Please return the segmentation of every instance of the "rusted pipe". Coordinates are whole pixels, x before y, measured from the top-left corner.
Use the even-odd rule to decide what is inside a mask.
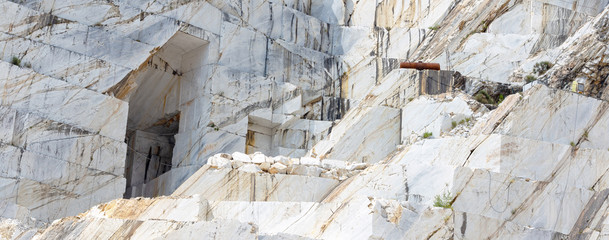
[[[414,69],[421,70],[441,70],[440,64],[438,63],[432,63],[414,62],[404,62],[400,63],[400,68]]]

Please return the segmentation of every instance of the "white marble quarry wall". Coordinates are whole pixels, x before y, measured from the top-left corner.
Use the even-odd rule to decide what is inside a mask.
[[[124,122],[127,111],[127,104],[120,100],[90,91],[85,91],[81,88],[62,81],[34,73],[30,70],[14,66],[6,62],[0,62],[0,78],[5,83],[0,90],[4,96],[0,104],[6,106],[26,112],[32,112],[45,117],[81,128],[88,131],[120,141],[124,138],[125,129]],[[83,106],[97,106],[94,108],[87,108]]]
[[[5,98],[0,102],[2,114],[2,132],[0,140],[3,150],[1,160],[4,166],[0,176],[2,180],[4,193],[1,203],[4,210],[1,216],[20,219],[33,218],[42,222],[47,222],[58,218],[75,214],[88,206],[121,196],[124,188],[124,157],[126,153],[126,146],[123,141],[126,121],[127,104],[117,99],[78,87],[56,79],[37,74],[29,70],[15,66],[5,62],[0,62],[2,69],[2,86],[0,90]]]
[[[166,3],[117,1],[113,3],[95,2],[84,7],[78,2],[65,1],[60,4],[52,4],[47,1],[34,0],[15,2],[5,1],[1,2],[14,13],[14,21],[3,28],[5,33],[17,36],[9,46],[19,46],[18,51],[6,52],[5,59],[9,60],[14,55],[30,62],[30,44],[38,44],[44,53],[55,50],[65,54],[70,61],[80,64],[80,69],[95,67],[91,73],[68,66],[68,70],[62,70],[63,65],[33,63],[32,68],[38,71],[50,65],[56,66],[43,72],[96,91],[105,92],[109,90],[123,100],[128,93],[117,91],[116,86],[126,87],[128,92],[135,85],[124,85],[124,75],[129,80],[138,77],[150,77],[141,63],[158,60],[149,56],[173,37],[180,30],[209,42],[210,75],[200,86],[205,89],[193,101],[180,99],[187,104],[180,113],[180,130],[176,137],[176,146],[173,167],[200,165],[217,149],[242,150],[236,146],[246,138],[246,127],[240,124],[248,112],[267,105],[270,98],[265,92],[282,82],[289,82],[304,90],[323,97],[331,97],[346,101],[348,97],[362,98],[376,80],[373,76],[368,82],[359,81],[356,94],[341,94],[339,76],[347,69],[360,67],[340,63],[348,58],[355,62],[375,49],[359,50],[341,39],[350,39],[351,33],[345,33],[339,22],[324,22],[326,14],[318,12],[330,3],[316,3],[312,5],[304,2],[279,3],[266,1],[234,2],[170,2]],[[393,40],[401,46],[408,46],[406,50],[386,52],[377,51],[378,56],[399,56],[417,46],[423,39],[420,31],[407,31],[394,28],[398,36],[408,36],[409,44]],[[392,68],[381,61],[368,58],[371,64],[363,65],[361,73],[379,76]],[[292,143],[288,141],[278,152],[300,155],[315,142],[304,144]],[[138,121],[138,111],[149,113],[153,110],[140,107],[146,98],[128,98],[131,105],[135,104],[130,115],[135,117],[131,122]],[[351,7],[351,12],[359,11],[357,19],[374,19],[375,14],[367,16],[362,6],[370,3],[362,1]],[[167,114],[175,113],[176,93],[172,91],[162,110]],[[119,47],[104,50],[89,47],[89,36],[99,45],[107,46],[120,41]],[[369,38],[373,43],[382,39],[383,45],[392,46],[389,33]],[[360,32],[383,32],[388,30],[371,28],[374,21],[357,21],[366,26]],[[298,140],[303,133],[300,129],[276,140],[283,143],[287,139]],[[32,15],[48,24],[37,27],[25,24]],[[321,129],[312,131],[318,140],[328,133]],[[230,145],[209,144],[220,136]],[[131,53],[120,57],[112,52],[127,48]],[[156,118],[139,117],[146,126]],[[333,56],[338,48],[346,49],[339,58]],[[165,89],[160,87],[145,91],[148,96],[156,96],[153,90]],[[272,23],[295,18],[290,25]],[[108,13],[90,17],[89,11]],[[93,63],[82,65],[81,59],[92,59]],[[65,39],[71,38],[80,44],[71,45]],[[185,87],[181,90],[192,90],[198,87]],[[240,57],[242,52],[251,53],[246,57]],[[341,8],[335,3],[331,3],[335,10]],[[64,32],[59,25],[70,30]],[[130,69],[138,70],[128,75]],[[378,67],[385,68],[378,73]],[[223,133],[218,135],[216,128]],[[325,127],[328,123],[319,123]]]
[[[317,1],[166,1],[95,1],[85,5],[78,1],[63,1],[57,4],[44,0],[0,1],[8,19],[0,22],[0,37],[4,39],[0,57],[7,62],[15,55],[30,64],[33,71],[54,78],[53,84],[68,84],[114,96],[109,103],[119,98],[129,102],[129,113],[121,106],[121,118],[128,115],[127,129],[158,131],[158,126],[170,126],[164,134],[174,134],[175,144],[172,153],[172,171],[149,180],[149,186],[137,185],[142,193],[169,193],[217,152],[247,151],[250,118],[260,117],[270,122],[259,124],[268,128],[251,151],[267,151],[271,154],[300,156],[315,146],[325,145],[310,154],[352,161],[379,161],[388,155],[404,136],[400,133],[399,112],[415,95],[415,87],[407,80],[413,75],[404,71],[391,72],[402,59],[418,59],[422,50],[444,48],[444,44],[428,44],[427,40],[440,32],[433,29],[445,19],[455,17],[448,13],[456,7],[455,1]],[[452,65],[470,75],[486,76],[496,81],[507,81],[511,70],[533,50],[538,32],[526,30],[538,28],[525,21],[506,30],[500,25],[522,16],[517,13],[523,9],[531,16],[537,16],[536,4],[541,3],[544,18],[565,17],[567,5],[533,1],[507,5],[506,13],[494,19],[486,33],[475,33],[464,42],[462,54],[452,55]],[[77,115],[62,108],[36,103],[27,107],[21,102],[13,102],[11,97],[2,105],[69,124],[121,143],[128,134],[116,123],[101,123],[111,111],[112,102],[93,109],[91,103],[78,103],[84,110]],[[592,13],[589,8],[603,9],[605,2],[579,1],[572,10],[574,21],[547,22],[543,30],[549,34],[568,35]],[[347,110],[324,106],[325,99],[333,99],[342,103],[365,104],[353,111],[367,112],[361,120],[343,119],[344,125],[364,128],[361,133],[351,133],[341,127],[333,127],[336,118],[323,118],[335,110],[343,113]],[[383,140],[373,147],[353,153],[360,145],[369,143],[360,139],[368,129],[379,129],[368,141]],[[488,43],[499,41],[503,47],[492,49]],[[74,104],[71,98],[64,98],[65,104]],[[506,61],[503,55],[514,56]],[[190,41],[176,38],[195,38]]]

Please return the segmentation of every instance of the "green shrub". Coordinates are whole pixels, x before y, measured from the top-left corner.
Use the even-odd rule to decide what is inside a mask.
[[[430,27],[429,28],[429,29],[435,31],[439,29],[441,27],[437,25],[435,25]]]
[[[549,69],[553,67],[553,64],[549,62],[545,61],[541,62],[539,62],[534,65],[533,72],[539,75],[542,75],[546,73]]]
[[[489,25],[489,21],[488,23],[485,19],[482,23],[480,30],[480,32],[487,32]]]
[[[456,121],[452,121],[452,127],[453,129],[457,126],[457,122]]]
[[[494,100],[486,91],[482,90],[475,95],[474,94],[474,99],[479,102],[483,104],[495,104],[495,102]]]
[[[582,139],[585,141],[589,141],[589,131],[587,130],[586,129],[582,135]]]
[[[434,198],[434,201],[433,206],[436,207],[448,208],[452,208],[452,201],[453,199],[449,191],[447,191],[440,195],[436,195]]]
[[[432,136],[434,134],[431,132],[425,132],[423,136],[424,139],[426,139]]]
[[[531,75],[527,75],[525,78],[526,83],[529,83],[535,81],[537,78],[535,76]]]
[[[21,66],[21,59],[15,56],[13,56],[11,60],[11,64],[18,66]]]

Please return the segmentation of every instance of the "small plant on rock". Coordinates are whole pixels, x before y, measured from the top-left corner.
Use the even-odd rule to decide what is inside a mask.
[[[435,25],[430,27],[429,28],[429,29],[435,31],[439,29],[441,27],[437,25]]]
[[[525,78],[526,83],[529,83],[535,81],[537,78],[535,76],[531,75],[527,75]]]
[[[474,99],[479,102],[483,104],[495,104],[495,102],[493,98],[484,90],[480,90],[477,94],[474,95]]]
[[[433,134],[432,132],[425,132],[423,136],[424,139],[430,138]]]
[[[549,69],[553,67],[553,64],[547,61],[542,61],[544,62],[539,62],[534,65],[533,72],[539,75],[542,75],[546,73]]]
[[[212,122],[211,121],[208,125],[208,127],[209,127],[215,130],[215,131],[219,131],[219,127],[217,126]]]
[[[452,127],[453,129],[458,125],[456,121],[452,121]]]
[[[452,208],[452,201],[453,199],[449,191],[447,191],[443,193],[435,196],[433,206],[436,207],[448,208]]]
[[[582,136],[583,139],[587,141],[588,139],[589,131],[587,130],[585,130]]]
[[[15,56],[13,56],[11,60],[11,64],[18,66],[21,66],[21,59]]]
[[[480,28],[480,32],[487,32],[489,26],[489,22],[485,20],[482,23],[481,27]]]

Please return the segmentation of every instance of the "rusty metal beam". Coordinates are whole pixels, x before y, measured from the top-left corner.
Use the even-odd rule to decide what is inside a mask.
[[[441,70],[440,64],[438,63],[431,63],[413,62],[404,62],[400,63],[400,68],[414,69],[421,70]]]

